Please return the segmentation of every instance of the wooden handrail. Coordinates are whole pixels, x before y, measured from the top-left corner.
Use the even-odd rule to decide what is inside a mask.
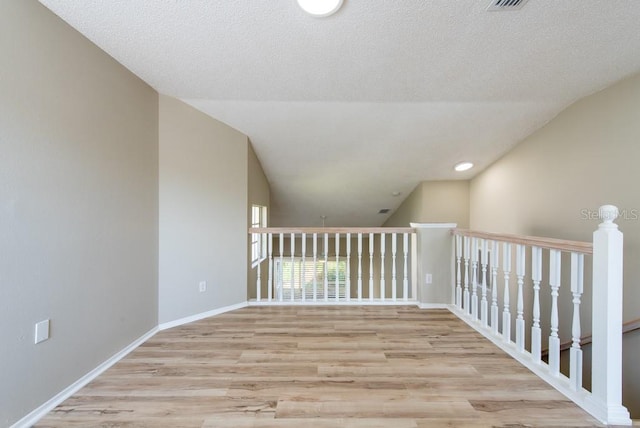
[[[624,323],[622,329],[622,333],[623,335],[640,329],[640,318]],[[582,346],[587,345],[592,343],[592,335],[588,335],[580,338],[580,345]],[[560,352],[565,351],[570,349],[572,345],[572,341],[561,343],[560,348]],[[541,353],[543,356],[548,355],[549,349],[544,349]]]
[[[281,233],[286,234],[300,234],[304,233],[308,234],[319,233],[317,234],[332,233],[339,233],[343,234],[347,233],[351,233],[355,234],[360,233],[415,233],[416,229],[405,227],[403,228],[397,227],[319,227],[269,227],[265,228],[249,228],[248,234],[257,233],[270,233],[277,234]]]
[[[580,253],[585,254],[593,254],[593,244],[589,242],[574,241],[551,238],[526,236],[508,234],[504,234],[476,231],[465,229],[456,228],[452,230],[452,234],[456,235],[472,237],[516,244],[534,246],[542,248],[556,250]]]

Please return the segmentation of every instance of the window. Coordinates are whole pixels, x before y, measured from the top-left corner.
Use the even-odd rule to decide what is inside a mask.
[[[264,260],[266,257],[267,250],[266,245],[267,243],[264,234],[257,234],[253,233],[251,237],[251,255],[252,267]],[[252,205],[252,214],[251,227],[254,228],[267,227],[267,206]]]
[[[294,292],[294,299],[301,299],[303,292],[306,300],[325,298],[325,280],[327,288],[326,295],[328,299],[342,298],[346,298],[347,272],[347,263],[344,259],[337,262],[333,260],[317,260],[314,265],[313,260],[306,259],[303,263],[301,258],[295,257],[292,264],[291,258],[275,259],[275,275],[276,299],[280,299],[280,293],[285,300],[291,298],[291,293]]]

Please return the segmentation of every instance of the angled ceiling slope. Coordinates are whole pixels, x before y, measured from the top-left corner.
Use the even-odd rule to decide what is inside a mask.
[[[293,0],[239,2],[222,0],[159,1],[155,0],[40,0],[43,4],[160,92],[177,97],[250,136],[273,189],[272,224],[294,226],[321,225],[321,215],[327,215],[327,225],[380,225],[388,216],[377,214],[380,208],[396,208],[402,199],[390,195],[396,190],[408,194],[419,181],[470,178],[573,102],[640,70],[640,0],[529,0],[519,11],[487,12],[488,0],[398,0],[345,0],[341,10],[327,18],[314,18],[304,13]],[[473,160],[478,167],[465,173],[455,173],[452,168],[460,160]]]

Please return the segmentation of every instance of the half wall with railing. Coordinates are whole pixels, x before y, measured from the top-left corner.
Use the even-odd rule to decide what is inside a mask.
[[[258,253],[257,280],[249,304],[418,304],[422,307],[446,307],[490,340],[602,422],[609,424],[630,425],[631,419],[622,401],[622,235],[614,221],[617,215],[617,207],[604,205],[600,210],[602,222],[594,233],[592,242],[578,242],[546,238],[506,235],[460,229],[444,224],[415,224],[410,228],[253,228],[248,231],[254,235],[253,246]],[[590,360],[582,351],[583,338],[590,334]]]
[[[452,263],[455,273],[453,282],[454,296],[453,311],[469,324],[598,419],[609,424],[631,425],[629,413],[622,403],[622,236],[613,220],[618,216],[616,207],[604,206],[599,210],[603,222],[594,234],[592,243],[533,237],[506,235],[459,229],[452,230],[455,250]],[[592,334],[592,359],[584,365],[581,339],[584,329]],[[568,361],[561,361],[562,337],[569,338],[570,344]],[[590,369],[587,374],[591,384],[587,389],[583,384],[583,374],[586,368]],[[589,291],[590,308],[584,308],[583,301],[585,290]],[[592,266],[591,271],[585,269],[586,264]],[[569,293],[561,293],[565,287]]]
[[[256,264],[257,276],[252,303],[316,303],[321,302],[344,303],[415,303],[416,294],[412,271],[415,257],[414,245],[415,233],[414,228],[252,228],[249,232],[260,237],[261,253],[260,261]]]

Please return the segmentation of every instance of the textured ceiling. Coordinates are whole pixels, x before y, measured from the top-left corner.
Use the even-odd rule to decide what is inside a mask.
[[[380,225],[388,216],[376,214],[380,208],[396,208],[419,181],[470,178],[573,102],[640,70],[640,0],[530,0],[520,11],[486,12],[489,0],[345,0],[343,8],[331,17],[319,19],[305,15],[293,0],[39,0],[158,91],[179,98],[250,136],[272,187],[272,225],[296,226],[321,225],[320,215],[327,215],[327,226]],[[453,173],[452,166],[460,160],[471,160],[478,166],[465,174]],[[390,196],[393,191],[403,191],[401,198]]]

